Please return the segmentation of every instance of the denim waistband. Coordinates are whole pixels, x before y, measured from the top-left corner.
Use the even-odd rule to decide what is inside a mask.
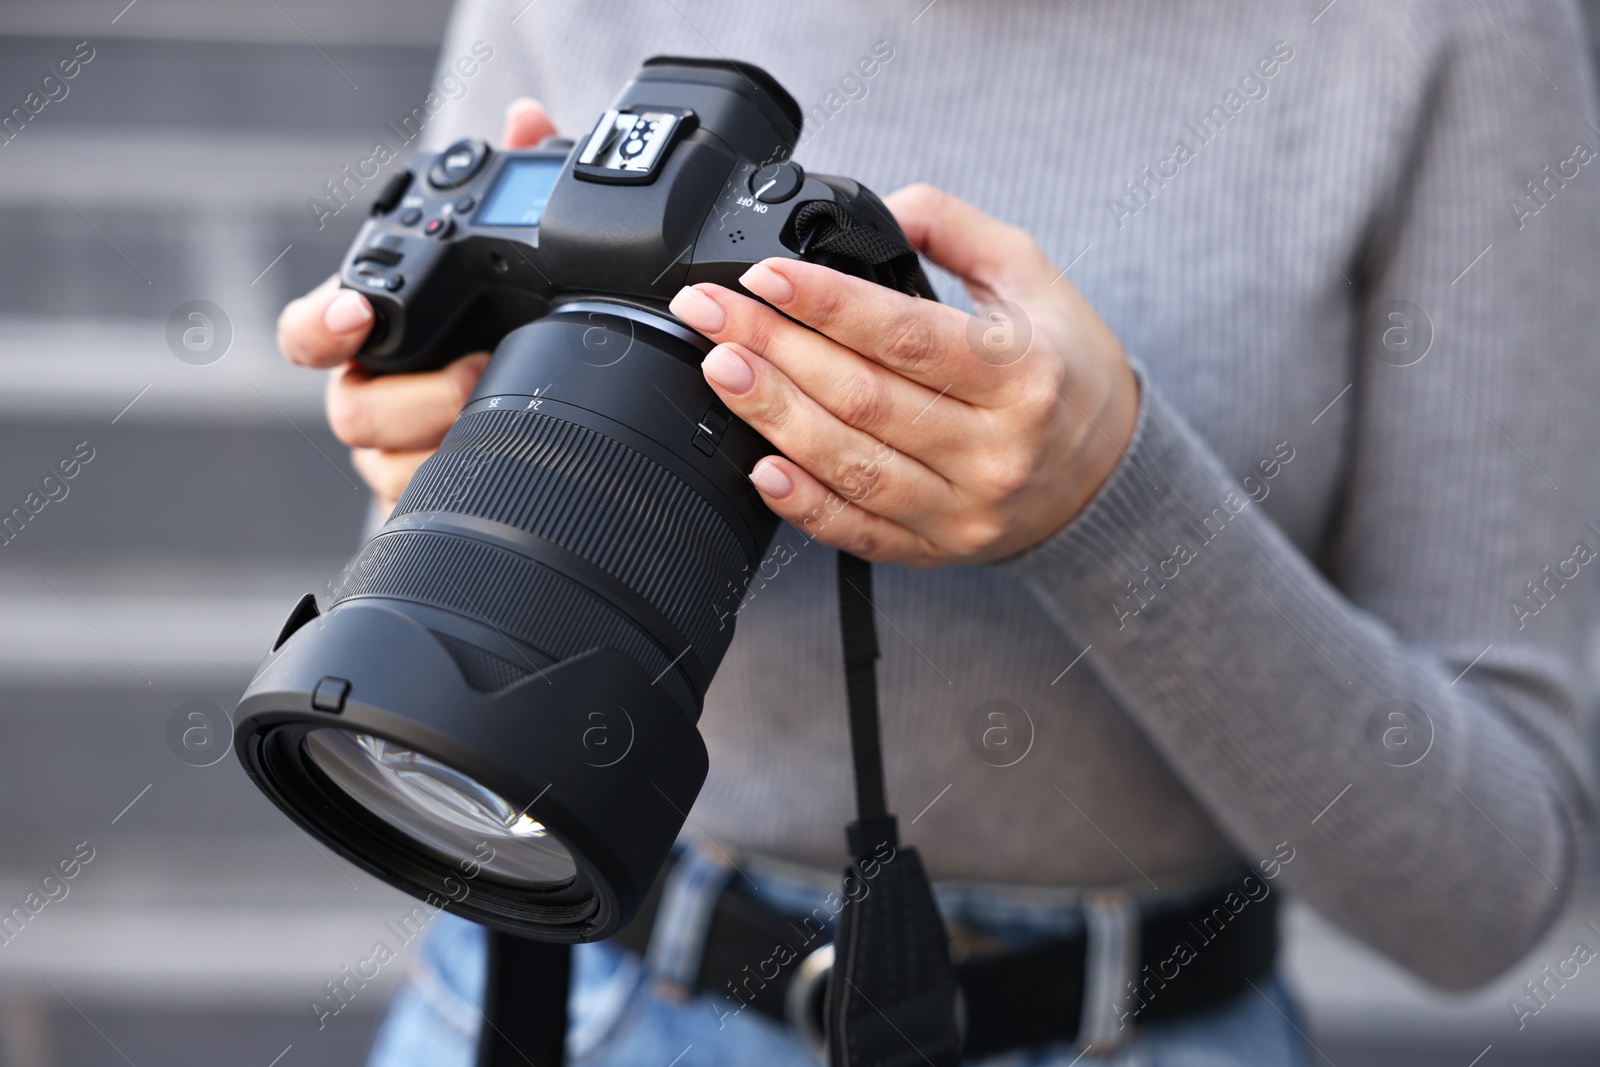
[[[659,929],[651,940],[649,961],[655,974],[684,981],[698,971],[703,944],[718,897],[730,884],[779,913],[803,921],[814,917],[828,926],[844,905],[842,873],[808,866],[699,839],[682,839],[675,850],[675,861],[661,900]],[[1163,876],[1159,888],[1151,883],[1088,887],[1024,885],[965,879],[935,880],[932,889],[949,926],[976,931],[990,939],[1018,946],[1078,934],[1108,896],[1120,899],[1131,915],[1148,917],[1188,905],[1253,877],[1265,889],[1266,883],[1239,863]]]

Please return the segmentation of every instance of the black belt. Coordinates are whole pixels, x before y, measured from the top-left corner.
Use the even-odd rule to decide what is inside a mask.
[[[1277,948],[1277,896],[1258,874],[1241,872],[1237,878],[1178,906],[1154,911],[1139,920],[1135,970],[1121,1010],[1127,1022],[1145,1024],[1177,1018],[1225,1003],[1271,971]],[[829,935],[816,933],[816,921],[779,913],[731,881],[715,903],[695,983],[697,990],[728,997],[727,1011],[753,1010],[797,1028],[813,1042],[821,1030],[821,995],[826,974],[813,955]],[[1078,1038],[1086,983],[1087,937],[1083,932],[1020,950],[963,949],[966,940],[955,930],[952,939],[965,1006],[964,1057],[978,1057]],[[636,920],[611,940],[643,957],[655,922],[667,872],[662,873]]]

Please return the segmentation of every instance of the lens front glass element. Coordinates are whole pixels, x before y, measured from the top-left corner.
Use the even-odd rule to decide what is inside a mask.
[[[431,758],[382,738],[323,726],[306,735],[305,748],[312,761],[345,793],[397,830],[473,875],[480,870],[496,879],[513,884],[551,888],[571,882],[577,868],[568,850],[549,833],[545,826],[469,776]]]

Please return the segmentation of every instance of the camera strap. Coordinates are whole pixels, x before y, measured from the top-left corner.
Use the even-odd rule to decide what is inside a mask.
[[[801,255],[810,260],[826,263],[825,256],[835,256],[865,264],[876,269],[879,283],[908,295],[929,298],[934,296],[919,265],[917,253],[892,222],[883,229],[861,223],[842,206],[834,201],[817,200],[804,203],[794,212],[793,225]]]
[[[834,943],[835,955],[823,1009],[830,1067],[904,1067],[925,1061],[935,1067],[953,1067],[958,1063],[961,1041],[957,980],[943,923],[917,850],[898,842],[897,823],[886,804],[876,681],[877,645],[870,563],[843,551],[838,554],[838,591],[858,818],[846,828],[851,860],[844,877],[845,904],[840,912]]]
[[[485,992],[476,1060],[477,1067],[557,1067],[564,1063],[564,1044],[567,1025],[571,946],[533,941],[491,929],[485,931],[487,952]]]

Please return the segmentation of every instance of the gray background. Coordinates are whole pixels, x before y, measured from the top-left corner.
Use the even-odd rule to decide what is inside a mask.
[[[0,1067],[228,1064],[292,1067],[358,1063],[402,963],[395,964],[320,1031],[306,1002],[410,908],[406,898],[319,850],[255,793],[231,756],[208,768],[185,765],[167,746],[167,723],[177,705],[200,698],[229,709],[297,596],[323,588],[357,540],[366,502],[342,449],[321,425],[320,376],[283,366],[271,337],[276,308],[329,273],[360,219],[346,210],[319,232],[304,202],[422,100],[448,10],[443,0],[136,0],[0,3],[0,108],[8,112],[76,41],[90,39],[97,56],[0,156],[0,508],[11,509],[81,440],[96,457],[0,556],[0,910],[9,910],[58,858],[86,839],[96,857],[0,955]],[[1496,988],[1463,999],[1438,996],[1297,909],[1290,916],[1289,968],[1323,1061],[1341,1066],[1575,1064],[1600,1060],[1600,965],[1587,968],[1519,1033],[1505,1002],[1521,983],[1598,936],[1571,919]],[[182,363],[166,348],[166,317],[191,298],[221,305],[235,330],[228,355],[209,367]]]

